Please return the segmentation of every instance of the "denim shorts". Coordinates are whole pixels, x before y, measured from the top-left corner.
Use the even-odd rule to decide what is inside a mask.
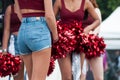
[[[51,36],[50,31],[46,22],[46,21],[45,17],[26,17],[22,19],[22,23],[19,30],[18,35],[18,48],[19,46],[20,55],[32,54],[30,53],[37,51],[38,51],[48,48],[52,47],[51,46]]]
[[[18,55],[20,53],[18,48],[17,37],[16,35],[11,35],[9,39],[8,52],[12,54],[13,55]]]

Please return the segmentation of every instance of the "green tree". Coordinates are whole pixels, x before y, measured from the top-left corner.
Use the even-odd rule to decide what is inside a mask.
[[[2,7],[2,2],[0,0],[0,10]]]
[[[103,20],[109,16],[119,5],[120,7],[120,0],[97,0],[97,2],[101,11]]]

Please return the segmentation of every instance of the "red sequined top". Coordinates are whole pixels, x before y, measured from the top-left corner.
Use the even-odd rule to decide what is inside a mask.
[[[29,9],[40,10],[44,11],[44,0],[18,0],[19,2],[20,9]],[[46,14],[43,12],[37,12],[35,13],[31,13],[23,14],[23,17],[27,17],[38,16],[44,16]]]
[[[85,0],[82,0],[82,2],[79,9],[73,12],[66,8],[64,1],[65,0],[61,0],[61,3],[62,7],[60,11],[60,17],[62,21],[68,21],[73,20],[82,21],[84,16],[84,8]]]
[[[14,6],[12,4],[11,9],[12,12],[11,12],[10,25],[10,32],[12,33],[13,32],[17,32],[18,31],[21,24],[21,22],[19,18],[18,19],[18,15],[14,12]]]

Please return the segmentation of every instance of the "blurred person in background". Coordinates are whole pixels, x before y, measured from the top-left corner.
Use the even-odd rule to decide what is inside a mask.
[[[107,56],[108,69],[105,73],[105,80],[119,80],[120,74],[120,66],[119,65],[120,61],[119,63],[120,54],[120,50],[107,50],[108,53]]]
[[[103,63],[103,56],[102,55],[99,57],[93,58],[89,60],[87,60],[88,64],[89,64],[93,74],[94,80],[104,80],[104,76]],[[87,10],[85,13],[86,16],[84,17],[83,24],[85,27],[89,25],[93,22],[94,22],[94,19],[90,16],[92,15],[88,14]],[[95,12],[96,12],[99,17],[100,21],[102,21],[101,13],[97,3],[96,0],[90,0],[90,1],[94,7]],[[100,26],[98,26],[95,30],[90,32],[91,33],[97,35],[99,35],[100,30]],[[85,80],[85,77],[84,78]]]
[[[80,72],[74,73],[75,74],[79,74],[80,73],[80,80],[86,80],[86,77],[88,69],[88,63],[89,63],[93,73],[94,79],[95,80],[103,80],[104,79],[103,76],[104,76],[103,73],[103,61],[102,63],[103,59],[101,55],[101,57],[93,58],[89,60],[85,59],[85,55],[83,52],[80,56],[80,58],[78,54],[74,54],[72,55],[73,61],[73,63],[76,62],[75,64],[79,63],[77,62],[81,63],[80,67],[76,66],[73,66],[73,68],[76,68],[76,71],[81,71],[81,74]],[[85,28],[90,25],[94,22],[94,20],[90,14],[89,15],[88,11],[85,11],[85,13],[83,23],[84,28]],[[95,12],[96,12],[99,17],[100,21],[102,20],[101,15],[101,13],[97,3],[96,4],[96,0],[90,0],[90,1],[94,7]],[[93,34],[98,35],[100,31],[100,26],[98,26],[98,27],[94,29],[94,31],[91,30],[89,33]],[[78,80],[79,77],[76,75],[72,75],[78,78],[75,80]],[[81,66],[81,70],[79,69]],[[88,76],[90,75],[92,74],[88,74]],[[74,59],[75,58],[77,59]]]
[[[21,14],[18,2],[17,0],[10,0],[14,3],[9,4],[6,8],[4,18],[4,30],[3,34],[2,47],[2,52],[3,54],[7,54],[7,52],[8,52],[14,55],[18,55],[20,53],[18,48],[17,39],[18,31],[21,24],[22,15]],[[13,75],[14,80],[24,80],[24,63],[22,62],[20,66],[20,69],[16,75]]]

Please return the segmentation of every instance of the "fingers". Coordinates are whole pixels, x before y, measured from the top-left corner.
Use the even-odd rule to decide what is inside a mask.
[[[55,43],[60,39],[56,38],[58,39],[53,40],[53,43]]]

